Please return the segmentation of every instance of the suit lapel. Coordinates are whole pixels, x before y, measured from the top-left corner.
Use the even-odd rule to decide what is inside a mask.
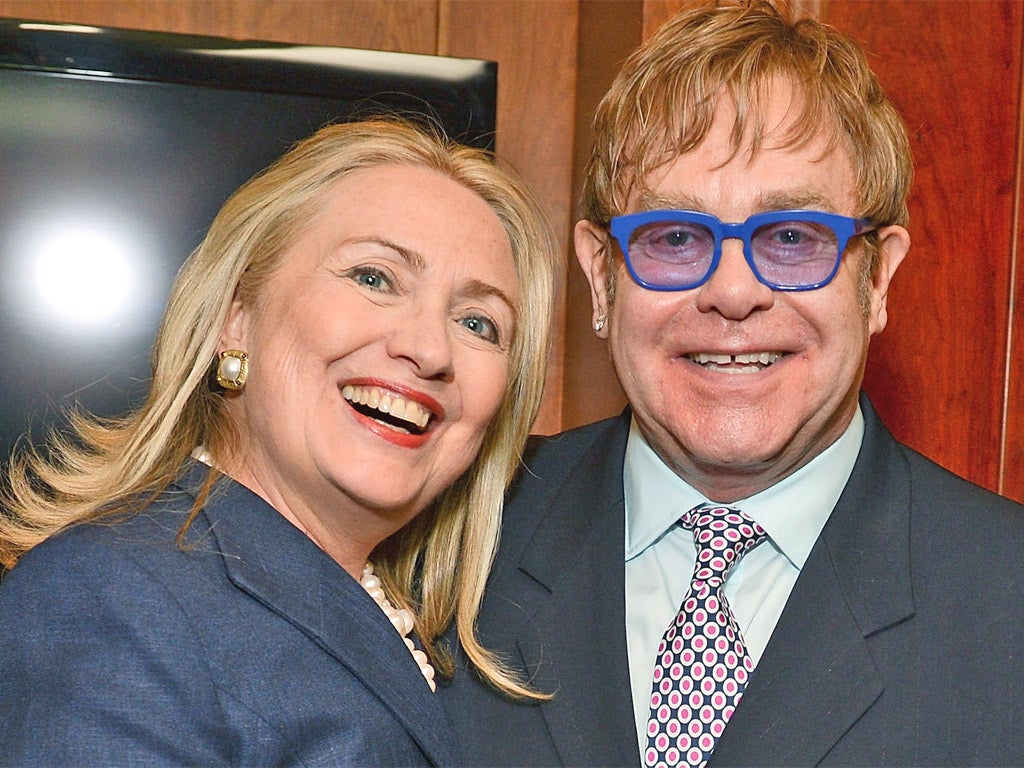
[[[427,686],[404,643],[380,608],[355,580],[263,500],[240,485],[226,479],[220,482],[204,510],[224,561],[229,580],[271,610],[285,618],[346,667],[360,682],[386,705],[435,764],[454,764],[458,762],[449,737],[450,727],[446,713]]]
[[[738,707],[712,757],[712,765],[789,765],[818,763],[884,691],[885,681],[871,658],[867,639],[910,617],[913,612],[909,557],[910,489],[906,465],[893,440],[864,399],[865,435],[858,461],[845,490],[803,568],[765,652]]]
[[[535,600],[536,611],[530,631],[521,632],[517,644],[540,689],[555,692],[555,698],[540,707],[562,762],[568,765],[639,765],[630,694],[625,634],[623,457],[629,426],[629,413],[610,423],[585,452],[555,494],[543,504],[548,511],[522,556],[518,570],[547,589],[546,599]]]

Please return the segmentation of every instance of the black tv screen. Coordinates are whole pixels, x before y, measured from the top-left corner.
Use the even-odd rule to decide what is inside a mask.
[[[421,115],[464,143],[491,149],[495,127],[497,65],[491,61],[246,41],[0,19],[0,460],[6,459],[19,436],[29,431],[36,442],[74,402],[101,416],[117,415],[140,403],[148,386],[150,349],[173,278],[231,192],[295,143],[328,123],[383,114]]]

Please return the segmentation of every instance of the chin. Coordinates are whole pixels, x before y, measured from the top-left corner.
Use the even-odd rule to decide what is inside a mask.
[[[401,516],[411,517],[425,505],[426,489],[420,484],[410,482],[400,483],[395,479],[405,476],[408,480],[409,468],[401,469],[379,463],[365,467],[363,472],[338,474],[329,474],[326,479],[344,498],[371,513],[388,517]]]
[[[746,466],[752,471],[757,471],[776,459],[784,449],[784,441],[779,441],[774,434],[767,434],[757,431],[743,430],[738,433],[735,429],[721,429],[713,440],[708,440],[708,432],[692,434],[690,445],[699,446],[699,450],[692,451],[696,462],[708,466],[718,466],[742,471]]]
[[[375,493],[367,488],[367,493],[351,495],[357,504],[373,515],[403,525],[422,511],[428,505],[418,496],[398,496],[387,493]]]

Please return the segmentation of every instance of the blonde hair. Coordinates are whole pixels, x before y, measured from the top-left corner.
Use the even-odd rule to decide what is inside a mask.
[[[417,631],[438,671],[450,675],[453,663],[436,643],[454,617],[461,642],[470,660],[497,688],[514,695],[535,696],[475,640],[475,622],[499,534],[503,495],[515,471],[542,396],[559,259],[558,245],[538,204],[516,177],[483,151],[461,146],[406,122],[390,119],[328,126],[301,143],[231,196],[177,277],[152,351],[152,381],[146,403],[137,411],[117,420],[99,420],[80,413],[72,414],[72,436],[52,435],[47,455],[29,447],[11,461],[5,514],[0,521],[0,562],[10,568],[30,548],[71,524],[139,511],[129,500],[155,497],[175,479],[193,448],[203,443],[214,457],[224,455],[237,433],[228,418],[223,397],[208,385],[221,331],[234,296],[256,304],[287,246],[302,232],[328,186],[357,170],[390,164],[424,167],[440,172],[485,199],[508,233],[520,288],[516,331],[510,350],[509,377],[501,404],[472,466],[424,512],[374,551],[375,565],[393,599],[418,613]],[[193,510],[193,518],[219,473],[213,470]]]
[[[848,153],[856,175],[859,215],[880,225],[908,223],[906,200],[913,173],[909,141],[902,119],[881,88],[857,42],[814,19],[789,20],[772,3],[753,0],[700,7],[673,17],[628,58],[597,110],[594,121],[595,143],[587,168],[582,197],[583,217],[602,226],[625,211],[629,196],[648,192],[644,186],[651,172],[673,158],[696,148],[709,133],[721,95],[728,94],[738,109],[732,133],[735,148],[750,131],[755,152],[763,139],[759,102],[776,76],[790,81],[803,97],[802,108],[792,125],[789,140],[795,146],[826,130],[831,132],[830,141]]]

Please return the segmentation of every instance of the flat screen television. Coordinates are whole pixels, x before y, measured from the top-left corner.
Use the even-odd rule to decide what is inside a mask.
[[[74,402],[98,415],[115,415],[141,403],[148,386],[150,349],[173,278],[230,192],[298,141],[325,124],[386,113],[425,117],[464,143],[491,149],[495,130],[497,64],[486,61],[326,47],[295,45],[0,19],[0,461],[5,461],[18,438],[27,431],[37,443],[50,425],[61,426],[62,412]]]

